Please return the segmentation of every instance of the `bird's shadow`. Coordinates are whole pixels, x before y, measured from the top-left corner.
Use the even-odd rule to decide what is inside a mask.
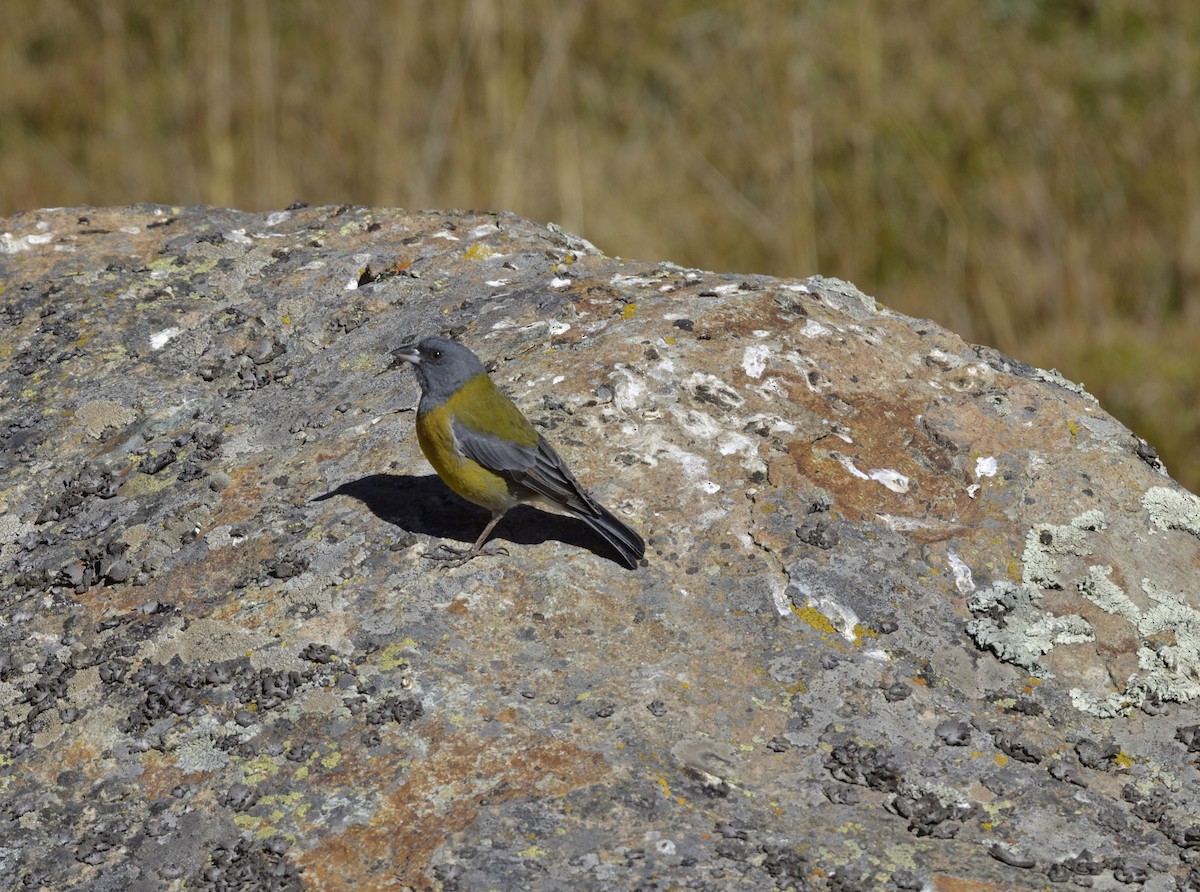
[[[377,473],[344,484],[310,500],[317,503],[343,494],[358,500],[380,519],[413,533],[472,544],[490,518],[490,513],[456,495],[435,475],[418,476]],[[605,540],[582,521],[540,510],[531,506],[519,505],[507,513],[487,541],[502,539],[518,545],[531,545],[553,540],[588,550],[620,564],[619,558]]]

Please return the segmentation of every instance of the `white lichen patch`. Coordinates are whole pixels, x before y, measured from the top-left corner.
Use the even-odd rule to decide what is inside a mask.
[[[52,233],[45,233],[33,234],[17,238],[7,231],[0,235],[0,253],[9,254],[16,254],[51,242],[54,237]]]
[[[746,375],[753,379],[761,378],[766,368],[772,351],[768,346],[761,344],[747,346],[744,351],[742,366]]]
[[[1064,525],[1039,524],[1027,533],[1020,585],[1001,581],[972,597],[967,606],[976,616],[967,629],[978,645],[992,649],[997,656],[1032,673],[1048,675],[1040,658],[1058,644],[1096,641],[1097,629],[1079,615],[1055,615],[1039,608],[1043,589],[1076,589],[1085,600],[1106,613],[1127,621],[1137,638],[1137,670],[1118,682],[1118,689],[1109,694],[1075,687],[1069,691],[1074,706],[1100,718],[1118,715],[1148,700],[1186,702],[1200,697],[1200,614],[1193,594],[1166,587],[1149,578],[1141,578],[1142,595],[1132,596],[1113,580],[1114,567],[1105,563],[1085,565],[1082,577],[1064,574],[1057,559],[1086,558],[1105,544],[1097,536],[1108,528],[1103,512],[1096,510],[1085,512]],[[1163,487],[1151,490],[1142,501],[1154,526],[1193,533],[1200,528],[1200,498]]]
[[[1068,692],[1073,706],[1081,711],[1100,718],[1112,718],[1125,713],[1135,704],[1130,701],[1128,697],[1117,694],[1110,694],[1103,698],[1098,697],[1079,688],[1073,688]]]
[[[152,335],[150,339],[151,349],[156,351],[162,348],[172,339],[182,333],[182,329],[177,327],[169,327],[158,332]]]
[[[609,384],[613,393],[613,403],[616,408],[626,411],[634,411],[640,407],[645,396],[646,389],[642,379],[627,367],[621,367],[614,370],[609,376]]]
[[[841,453],[834,452],[830,455],[836,460],[854,477],[865,480],[872,480],[879,483],[894,492],[902,494],[908,492],[910,484],[908,477],[892,469],[871,469],[865,472],[859,469],[850,457]]]
[[[744,429],[751,429],[760,433],[783,434],[795,433],[799,427],[791,420],[775,415],[770,415],[763,413],[757,413],[746,418]]]
[[[1088,541],[1088,533],[1106,528],[1103,512],[1094,509],[1080,515],[1065,525],[1041,524],[1034,527],[1026,534],[1026,545],[1022,559],[1022,582],[1040,588],[1060,588],[1058,563],[1053,556],[1086,556],[1092,553]]]
[[[184,773],[207,772],[219,770],[229,763],[230,759],[229,755],[217,746],[211,728],[203,728],[190,731],[176,744],[174,751],[177,768]]]
[[[1111,581],[1110,577],[1113,568],[1109,566],[1090,566],[1087,577],[1079,583],[1079,590],[1100,608],[1111,614],[1121,616],[1136,624],[1140,620],[1141,611],[1129,598],[1121,588]]]
[[[1160,530],[1182,530],[1200,538],[1200,498],[1190,492],[1164,487],[1153,487],[1143,496],[1142,503],[1150,518],[1151,523]]]
[[[879,513],[874,516],[889,529],[895,532],[907,533],[935,529],[935,524],[920,518],[898,516],[889,514]]]
[[[1057,369],[1044,370],[1039,368],[1034,368],[1034,377],[1039,380],[1056,385],[1071,392],[1078,394],[1093,403],[1098,404],[1097,398],[1087,392],[1082,384],[1071,381],[1063,376]]]
[[[717,436],[717,445],[719,453],[726,456],[740,454],[749,457],[757,457],[757,443],[746,435],[733,431],[726,431]]]
[[[828,595],[819,595],[801,578],[793,573],[790,579],[792,585],[802,597],[803,603],[799,603],[795,595],[790,596],[794,607],[802,608],[806,607],[815,609],[843,639],[852,643],[857,642],[861,621],[856,611],[848,605]]]
[[[808,319],[804,327],[799,330],[798,334],[804,337],[811,339],[827,336],[831,333],[829,329],[812,319]]]
[[[866,480],[870,479],[866,473],[857,468],[853,461],[850,457],[840,453],[831,453],[832,457],[836,460],[853,476],[860,479]]]
[[[1041,610],[1038,606],[1042,593],[1036,588],[1026,584],[1019,585],[999,580],[989,588],[975,594],[968,603],[968,608],[978,616],[967,625],[967,631],[980,646],[991,649],[1000,659],[1016,664],[1035,676],[1048,677],[1052,675],[1041,664],[1040,658],[1057,645],[1091,642],[1095,640],[1094,628],[1082,617],[1074,614],[1060,616]]]
[[[693,480],[700,480],[708,477],[708,463],[703,457],[695,453],[685,450],[673,443],[667,441],[656,433],[648,445],[645,460],[650,467],[656,467],[663,458],[678,464],[686,479]]]
[[[726,429],[711,415],[698,409],[690,409],[680,405],[671,405],[666,409],[680,429],[698,440],[712,441]]]
[[[786,586],[775,582],[772,586],[772,600],[778,615],[781,617],[790,617],[792,613],[792,603],[790,599],[787,595]],[[753,548],[753,540],[747,535],[744,539],[743,544],[748,548]]]
[[[740,283],[725,283],[727,284],[716,285],[712,289],[715,294],[724,295],[739,294],[744,291]]]
[[[950,551],[947,556],[954,575],[956,588],[964,595],[969,595],[975,588],[972,572],[967,564],[954,552]]]
[[[994,477],[998,471],[998,463],[996,458],[991,456],[985,457],[977,457],[975,467],[975,474],[976,478],[989,477]]]
[[[868,477],[896,493],[904,494],[909,491],[910,481],[908,477],[892,469],[870,469],[868,473]]]
[[[651,287],[659,284],[661,280],[655,277],[637,276],[614,274],[609,280],[610,284],[618,288],[622,289],[642,287]]]
[[[1139,671],[1127,680],[1127,695],[1134,694],[1136,702],[1151,694],[1163,700],[1187,701],[1200,696],[1200,612],[1188,604],[1182,594],[1163,589],[1148,578],[1141,580],[1142,590],[1153,604],[1145,610],[1140,609],[1127,594],[1109,578],[1112,567],[1089,567],[1087,579],[1080,582],[1079,590],[1101,609],[1129,620],[1145,643],[1137,650]]]

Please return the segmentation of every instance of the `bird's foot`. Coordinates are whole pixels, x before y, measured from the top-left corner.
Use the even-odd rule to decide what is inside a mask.
[[[482,554],[493,555],[500,553],[508,556],[508,551],[495,543],[490,543],[485,547],[474,546],[461,550],[457,550],[442,542],[433,552],[424,553],[423,557],[437,563],[446,568],[453,568],[463,565],[475,557]]]
[[[425,553],[421,556],[446,568],[451,568],[463,565],[481,552],[473,548],[462,550],[456,550],[442,543],[434,551]]]

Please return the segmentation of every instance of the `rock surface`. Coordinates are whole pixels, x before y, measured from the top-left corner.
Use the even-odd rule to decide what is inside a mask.
[[[726,275],[603,256],[584,240],[504,214],[300,207],[272,214],[146,207],[38,211],[0,220],[0,887],[56,889],[1015,889],[1068,880],[1095,888],[1200,889],[1200,500],[1172,483],[1150,449],[1069,382],[885,309],[844,282]],[[471,543],[487,518],[449,493],[425,464],[412,434],[417,389],[410,372],[388,371],[389,351],[411,336],[441,331],[469,344],[599,499],[647,537],[647,560],[635,572],[621,568],[580,522],[521,508],[500,524],[490,552],[451,570],[425,558],[442,543]]]

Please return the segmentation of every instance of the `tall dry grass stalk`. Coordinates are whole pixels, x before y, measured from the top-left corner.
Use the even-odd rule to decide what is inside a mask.
[[[990,0],[703,3],[686,0],[473,0],[443,5],[404,0],[230,0],[169,4],[147,0],[7,0],[0,30],[0,213],[47,205],[152,201],[278,208],[296,200],[429,207],[503,207],[583,233],[610,253],[659,258],[711,268],[848,278],[900,310],[936,318],[968,337],[1082,380],[1113,410],[1159,446],[1179,479],[1200,486],[1189,448],[1197,441],[1200,301],[1200,5],[1169,0]]]

